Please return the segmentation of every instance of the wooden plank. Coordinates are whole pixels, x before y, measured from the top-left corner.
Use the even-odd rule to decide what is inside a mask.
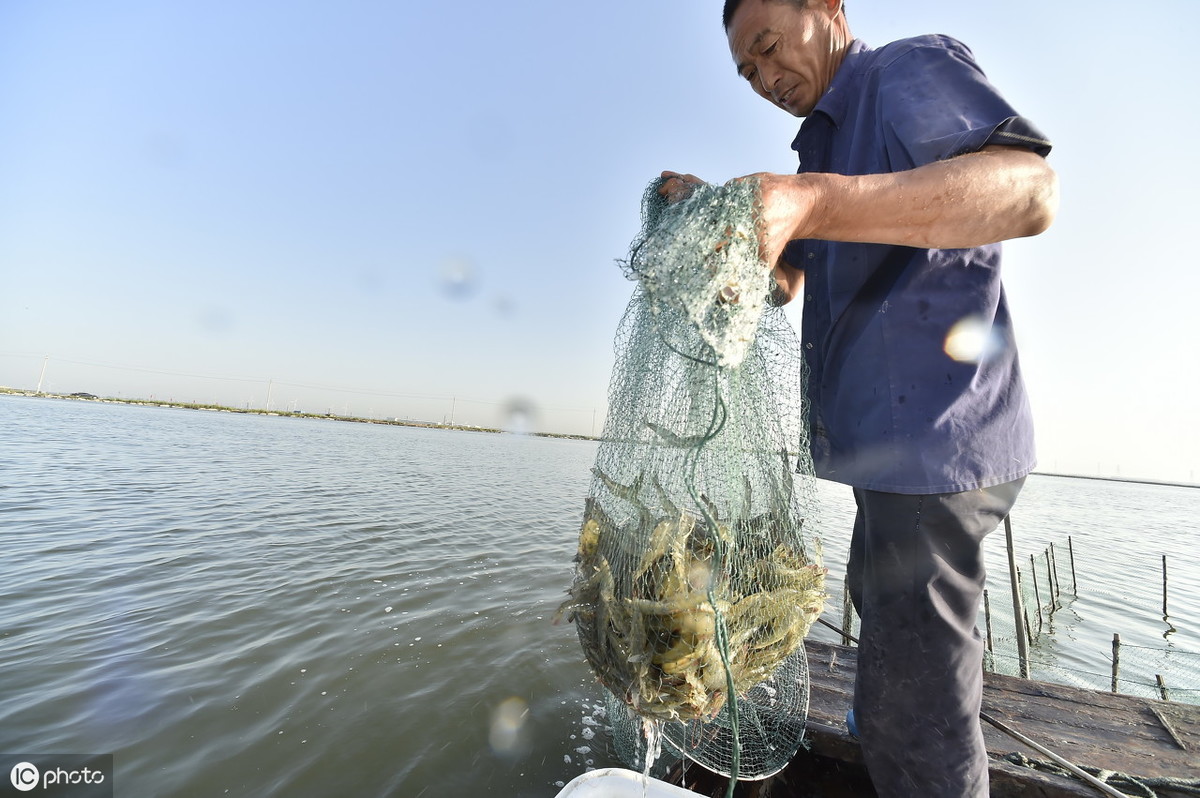
[[[1079,767],[1109,770],[1146,778],[1200,779],[1200,706],[1166,702],[985,673],[984,711]],[[809,665],[810,697],[806,735],[809,751],[802,751],[781,775],[757,788],[739,786],[738,798],[762,795],[790,798],[815,794],[806,786],[815,778],[844,779],[844,795],[871,796],[862,786],[865,775],[859,741],[848,734],[844,720],[852,700],[857,661],[856,648],[809,640],[806,644]],[[1003,758],[1016,752],[1038,762],[1047,757],[988,724],[981,723],[989,755],[992,798],[1093,798],[1099,793],[1079,780],[1020,766]],[[691,787],[702,794],[724,796],[724,779],[707,782],[694,778]],[[821,795],[839,796],[836,785],[826,787]],[[1173,794],[1160,788],[1162,797]]]
[[[1200,707],[985,673],[984,710],[1078,766],[1106,769],[1146,777],[1200,778]],[[844,717],[852,699],[857,660],[855,649],[816,641],[807,641],[810,680],[809,735],[815,754],[857,764],[862,761],[857,741],[846,733]],[[1055,795],[1095,795],[1093,790],[1071,779],[1033,771],[1001,759],[1013,751],[1039,761],[1047,758],[986,723],[983,734],[992,761],[993,795],[1026,795],[1048,790]]]
[[[1200,745],[1200,707],[1024,680],[989,674],[985,680],[984,710],[1076,764],[1148,777],[1168,777],[1200,779],[1200,760],[1188,750],[1189,744]],[[994,744],[1008,744],[1008,736],[985,727],[991,753]],[[1173,729],[1167,730],[1158,714],[1167,719]],[[1186,747],[1180,747],[1171,731]]]
[[[1152,777],[1200,778],[1200,759],[1193,753],[1200,750],[1200,707],[985,673],[984,710],[1024,734],[1050,748],[1076,764]],[[857,650],[810,640],[807,645],[811,691],[809,720],[829,727],[844,728],[844,718],[852,697]],[[1015,750],[1034,758],[1044,758],[999,730],[983,726],[990,756],[996,757]],[[1168,730],[1158,715],[1162,715],[1172,727]]]

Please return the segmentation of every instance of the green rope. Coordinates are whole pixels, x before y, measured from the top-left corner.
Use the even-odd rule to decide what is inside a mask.
[[[1200,779],[1183,779],[1168,777],[1138,777],[1121,772],[1086,766],[1078,766],[1082,770],[1109,785],[1134,798],[1159,798],[1154,788],[1169,790],[1186,795],[1200,796]],[[1012,752],[1004,755],[1003,759],[1015,765],[1070,778],[1075,778],[1069,771],[1051,762],[1031,758],[1018,752]]]
[[[696,489],[696,470],[704,446],[720,434],[728,418],[726,407],[721,395],[719,369],[713,361],[712,365],[714,401],[713,413],[705,434],[685,461],[688,469],[685,485],[695,505],[700,508],[705,521],[713,532],[715,572],[723,572],[725,558],[725,544],[717,530],[717,519]],[[733,746],[730,755],[730,775],[725,798],[733,798],[740,766],[740,740],[738,707],[728,642],[728,633],[723,613],[718,608],[715,590],[716,579],[710,579],[706,592],[707,600],[714,610],[715,626],[715,639],[725,673],[730,730],[733,737]]]

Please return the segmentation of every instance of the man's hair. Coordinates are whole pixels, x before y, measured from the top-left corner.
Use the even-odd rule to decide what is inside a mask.
[[[723,27],[727,33],[733,16],[740,7],[746,0],[725,0],[723,11]],[[806,8],[809,4],[810,0],[756,0],[759,2],[776,2],[788,4],[800,8]],[[845,4],[843,2],[842,7],[844,13]]]
[[[746,0],[725,0],[723,11],[723,27],[727,33],[732,19],[736,12]],[[758,2],[776,2],[785,3],[800,8],[804,8],[808,6],[809,0],[755,0]]]

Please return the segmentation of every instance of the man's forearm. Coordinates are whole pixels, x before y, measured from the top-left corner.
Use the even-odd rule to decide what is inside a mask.
[[[1049,227],[1058,206],[1057,177],[1041,156],[1021,149],[995,147],[899,173],[853,176],[815,173],[781,177],[784,182],[763,187],[774,196],[763,200],[771,205],[777,230],[789,239],[804,238],[891,244],[928,248],[964,248],[1037,234]],[[787,230],[789,219],[795,224]]]

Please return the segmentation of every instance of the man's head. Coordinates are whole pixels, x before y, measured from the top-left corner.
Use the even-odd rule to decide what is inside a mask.
[[[807,116],[828,87],[852,38],[844,16],[842,0],[726,0],[723,19],[731,52],[740,75],[749,81],[756,93],[795,116]]]

